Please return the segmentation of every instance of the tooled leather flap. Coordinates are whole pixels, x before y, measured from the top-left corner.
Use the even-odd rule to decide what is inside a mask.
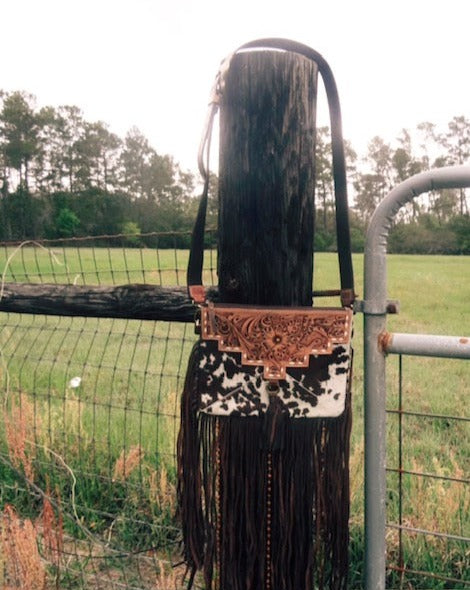
[[[220,351],[241,353],[241,362],[245,365],[264,366],[264,379],[273,380],[285,380],[287,368],[308,367],[310,355],[323,355],[331,353],[335,345],[348,344],[351,338],[353,310],[340,308],[264,308],[248,306],[243,307],[211,304],[201,307],[201,338],[208,340],[217,340]]]

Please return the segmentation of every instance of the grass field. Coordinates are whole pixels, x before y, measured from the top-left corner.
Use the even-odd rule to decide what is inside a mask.
[[[152,546],[171,553],[178,534],[174,519],[174,447],[178,424],[178,401],[187,357],[195,337],[190,325],[134,321],[0,314],[0,347],[4,405],[0,471],[0,502],[14,504],[20,513],[35,518],[42,508],[36,488],[48,491],[68,513],[63,526],[68,536],[86,540],[88,533],[117,550],[142,549]],[[27,247],[0,251],[0,263],[4,281],[109,284],[140,282],[168,285],[184,284],[187,251],[90,248],[56,248],[49,250]],[[468,257],[412,256],[389,256],[389,298],[401,300],[401,314],[389,318],[388,329],[395,331],[470,336],[470,261]],[[458,479],[470,477],[470,423],[446,418],[403,417],[402,430],[402,468]],[[470,362],[408,357],[403,360],[403,409],[419,413],[468,417],[468,396],[470,392]],[[450,533],[456,536],[470,536],[470,489],[460,482],[404,475],[401,499],[402,522],[410,527]],[[351,522],[351,588],[361,588],[363,547],[362,538],[363,490],[362,317],[357,316],[355,329],[354,418],[351,459],[352,491]],[[461,541],[403,533],[403,559],[407,568],[452,577],[470,585],[470,548]],[[389,588],[461,588],[456,582],[389,571]],[[336,257],[332,254],[318,254],[315,263],[315,289],[335,288],[338,283]],[[398,466],[398,415],[388,415],[388,467]],[[388,474],[388,521],[397,523],[400,504],[397,474]],[[397,359],[390,357],[388,407],[393,410],[398,406]],[[389,563],[397,565],[398,531],[388,530]],[[354,256],[357,292],[362,295],[362,256]],[[206,283],[212,282],[215,255],[207,255]],[[74,586],[71,577],[63,588],[79,587],[84,575],[82,566]],[[70,385],[74,376],[82,380],[77,388]]]

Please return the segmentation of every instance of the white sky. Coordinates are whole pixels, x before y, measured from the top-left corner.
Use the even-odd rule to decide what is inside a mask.
[[[242,43],[256,38],[274,36],[290,38],[310,45],[326,58],[335,74],[342,104],[344,133],[361,156],[374,134],[392,142],[403,127],[414,128],[417,123],[428,120],[442,126],[455,115],[470,116],[470,4],[467,0],[242,0],[0,0],[0,88],[7,90],[26,90],[36,95],[40,105],[74,104],[81,108],[87,120],[102,120],[122,137],[133,124],[139,127],[159,153],[170,153],[185,167],[196,170],[196,155],[210,89],[220,61]]]

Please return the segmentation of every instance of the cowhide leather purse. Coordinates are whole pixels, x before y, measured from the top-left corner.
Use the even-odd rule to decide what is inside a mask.
[[[201,342],[197,344],[198,387],[200,392],[199,412],[216,415],[259,416],[267,411],[273,397],[277,397],[279,409],[291,418],[337,417],[344,411],[351,370],[351,347],[352,311],[347,308],[260,308],[252,306],[239,307],[209,304],[201,307]]]

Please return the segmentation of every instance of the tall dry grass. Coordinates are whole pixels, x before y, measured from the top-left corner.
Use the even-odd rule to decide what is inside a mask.
[[[131,446],[127,453],[124,448],[121,452],[119,457],[116,461],[114,467],[112,481],[114,482],[118,481],[122,482],[126,481],[131,474],[140,466],[145,455],[144,451],[140,445]]]
[[[47,578],[45,564],[39,553],[37,532],[30,519],[20,519],[16,511],[11,505],[7,505],[2,512],[0,524],[0,549],[2,558],[1,571],[2,590],[18,589],[25,590],[45,590]]]
[[[28,481],[34,481],[34,462],[36,455],[36,446],[33,441],[37,433],[38,425],[38,420],[34,410],[34,405],[25,394],[20,394],[18,404],[14,397],[11,398],[9,408],[5,405],[3,414],[5,431],[5,435],[9,456],[13,466],[18,470],[23,472]]]

